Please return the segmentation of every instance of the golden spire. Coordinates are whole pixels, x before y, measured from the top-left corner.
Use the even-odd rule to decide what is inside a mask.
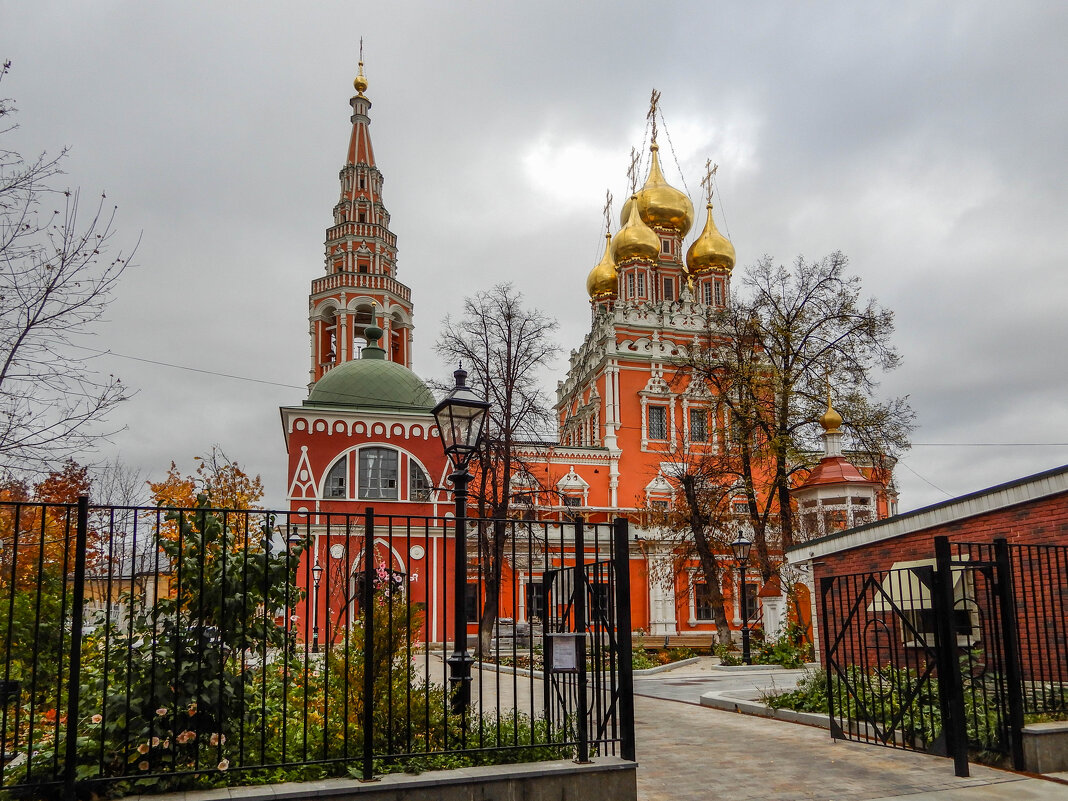
[[[707,217],[703,231],[688,249],[686,258],[687,272],[691,277],[713,272],[729,273],[735,264],[736,254],[733,245],[716,228],[712,213],[713,180],[719,165],[713,165],[710,159],[706,159],[706,173],[700,184],[705,189]]]
[[[353,83],[358,95],[363,96],[364,91],[368,88],[368,83],[366,78],[363,73],[364,64],[363,59],[363,41],[361,36],[360,41],[360,50],[358,74]]]
[[[605,251],[601,260],[588,275],[586,284],[588,293],[592,301],[614,299],[618,294],[618,274],[615,262],[612,257],[611,238],[610,233],[606,232],[605,237]]]
[[[697,276],[712,272],[729,273],[734,267],[736,255],[734,247],[718,230],[713,219],[713,205],[709,201],[706,205],[707,214],[705,226],[702,232],[689,247],[686,256],[687,273],[692,276]]]
[[[819,418],[819,423],[827,434],[840,433],[840,427],[843,423],[843,419],[839,413],[833,408],[831,400],[830,380],[828,375],[827,400],[827,409],[823,415]]]
[[[635,260],[654,261],[658,259],[660,252],[660,238],[643,220],[639,212],[639,205],[636,195],[632,195],[625,207],[629,210],[626,222],[617,233],[612,241],[611,254],[617,265],[625,261]]]
[[[674,230],[681,236],[685,236],[692,226],[694,217],[693,205],[686,194],[669,185],[663,175],[658,155],[659,145],[654,141],[650,144],[651,160],[650,170],[643,188],[637,192],[638,207],[641,217],[648,226]],[[633,198],[624,204],[621,221],[628,217]]]

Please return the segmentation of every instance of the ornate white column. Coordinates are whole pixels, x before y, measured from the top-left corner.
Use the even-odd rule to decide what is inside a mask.
[[[649,573],[650,577],[650,636],[674,635],[678,633],[677,628],[672,560],[670,554],[650,555]]]

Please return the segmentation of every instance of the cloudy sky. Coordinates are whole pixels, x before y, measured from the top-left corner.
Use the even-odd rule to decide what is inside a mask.
[[[119,245],[141,247],[92,346],[114,352],[96,363],[140,391],[113,418],[127,428],[94,458],[118,457],[157,478],[172,459],[185,469],[214,443],[265,479],[269,504],[282,504],[286,461],[278,407],[302,401],[308,368],[307,291],[322,269],[322,246],[348,138],[350,88],[363,35],[374,145],[399,246],[398,277],[412,288],[416,311],[416,371],[426,378],[450,374],[432,349],[442,317],[475,290],[506,280],[560,320],[564,353],[580,344],[590,318],[584,280],[603,248],[601,209],[606,188],[623,197],[629,150],[642,141],[649,92],[659,88],[670,144],[695,199],[706,157],[718,163],[719,203],[741,267],[766,254],[784,262],[844,250],[867,292],[895,311],[903,366],[882,381],[885,394],[909,394],[920,425],[897,472],[903,511],[1068,462],[1068,281],[1068,151],[1068,4],[1050,3],[607,3],[157,3],[0,0],[0,58],[14,62],[1,93],[18,102],[20,129],[8,140],[27,154],[71,146],[64,179],[90,197],[102,191],[119,207]],[[135,360],[145,359],[269,383],[179,369]],[[684,183],[670,155],[664,167],[676,187]]]

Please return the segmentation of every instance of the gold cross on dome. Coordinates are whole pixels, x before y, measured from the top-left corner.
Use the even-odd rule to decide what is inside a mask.
[[[363,38],[361,35],[359,42],[359,62],[362,63],[363,61]]]
[[[706,172],[704,177],[701,182],[701,186],[705,189],[706,199],[706,203],[711,203],[713,192],[713,179],[718,169],[718,164],[712,164],[711,159],[706,159]]]
[[[603,211],[606,227],[606,233],[610,233],[611,223],[611,210],[613,199],[613,197],[610,190],[606,190],[606,199]]]
[[[630,188],[630,193],[635,194],[637,190],[637,177],[639,164],[641,155],[633,146],[631,150],[630,163],[627,172]]]
[[[652,143],[656,143],[657,139],[657,125],[656,118],[658,105],[661,93],[654,88],[651,93],[650,100],[650,108],[647,117],[651,125],[651,139]]]

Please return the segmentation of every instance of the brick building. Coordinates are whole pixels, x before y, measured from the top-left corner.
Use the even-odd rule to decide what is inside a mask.
[[[934,562],[934,538],[944,535],[952,543],[987,544],[1004,537],[1010,545],[1045,546],[1068,546],[1068,469],[1067,465],[916,510],[823,536],[793,547],[786,552],[786,559],[808,577],[815,601],[815,625],[818,632],[820,580],[825,577],[858,574],[879,574]],[[1061,569],[1050,569],[1059,557],[1055,548],[1045,557],[1043,549],[1021,549],[1015,559],[1032,561],[1015,566],[1019,575],[1041,577],[1016,582],[1017,607],[1025,612],[1029,609],[1058,610],[1062,619],[1068,607],[1068,584]],[[1040,643],[1048,639],[1039,630],[1041,621],[1035,621],[1035,630],[1024,641]],[[1054,560],[1049,566],[1042,564],[1045,558]],[[1068,643],[1053,643],[1063,649]]]

